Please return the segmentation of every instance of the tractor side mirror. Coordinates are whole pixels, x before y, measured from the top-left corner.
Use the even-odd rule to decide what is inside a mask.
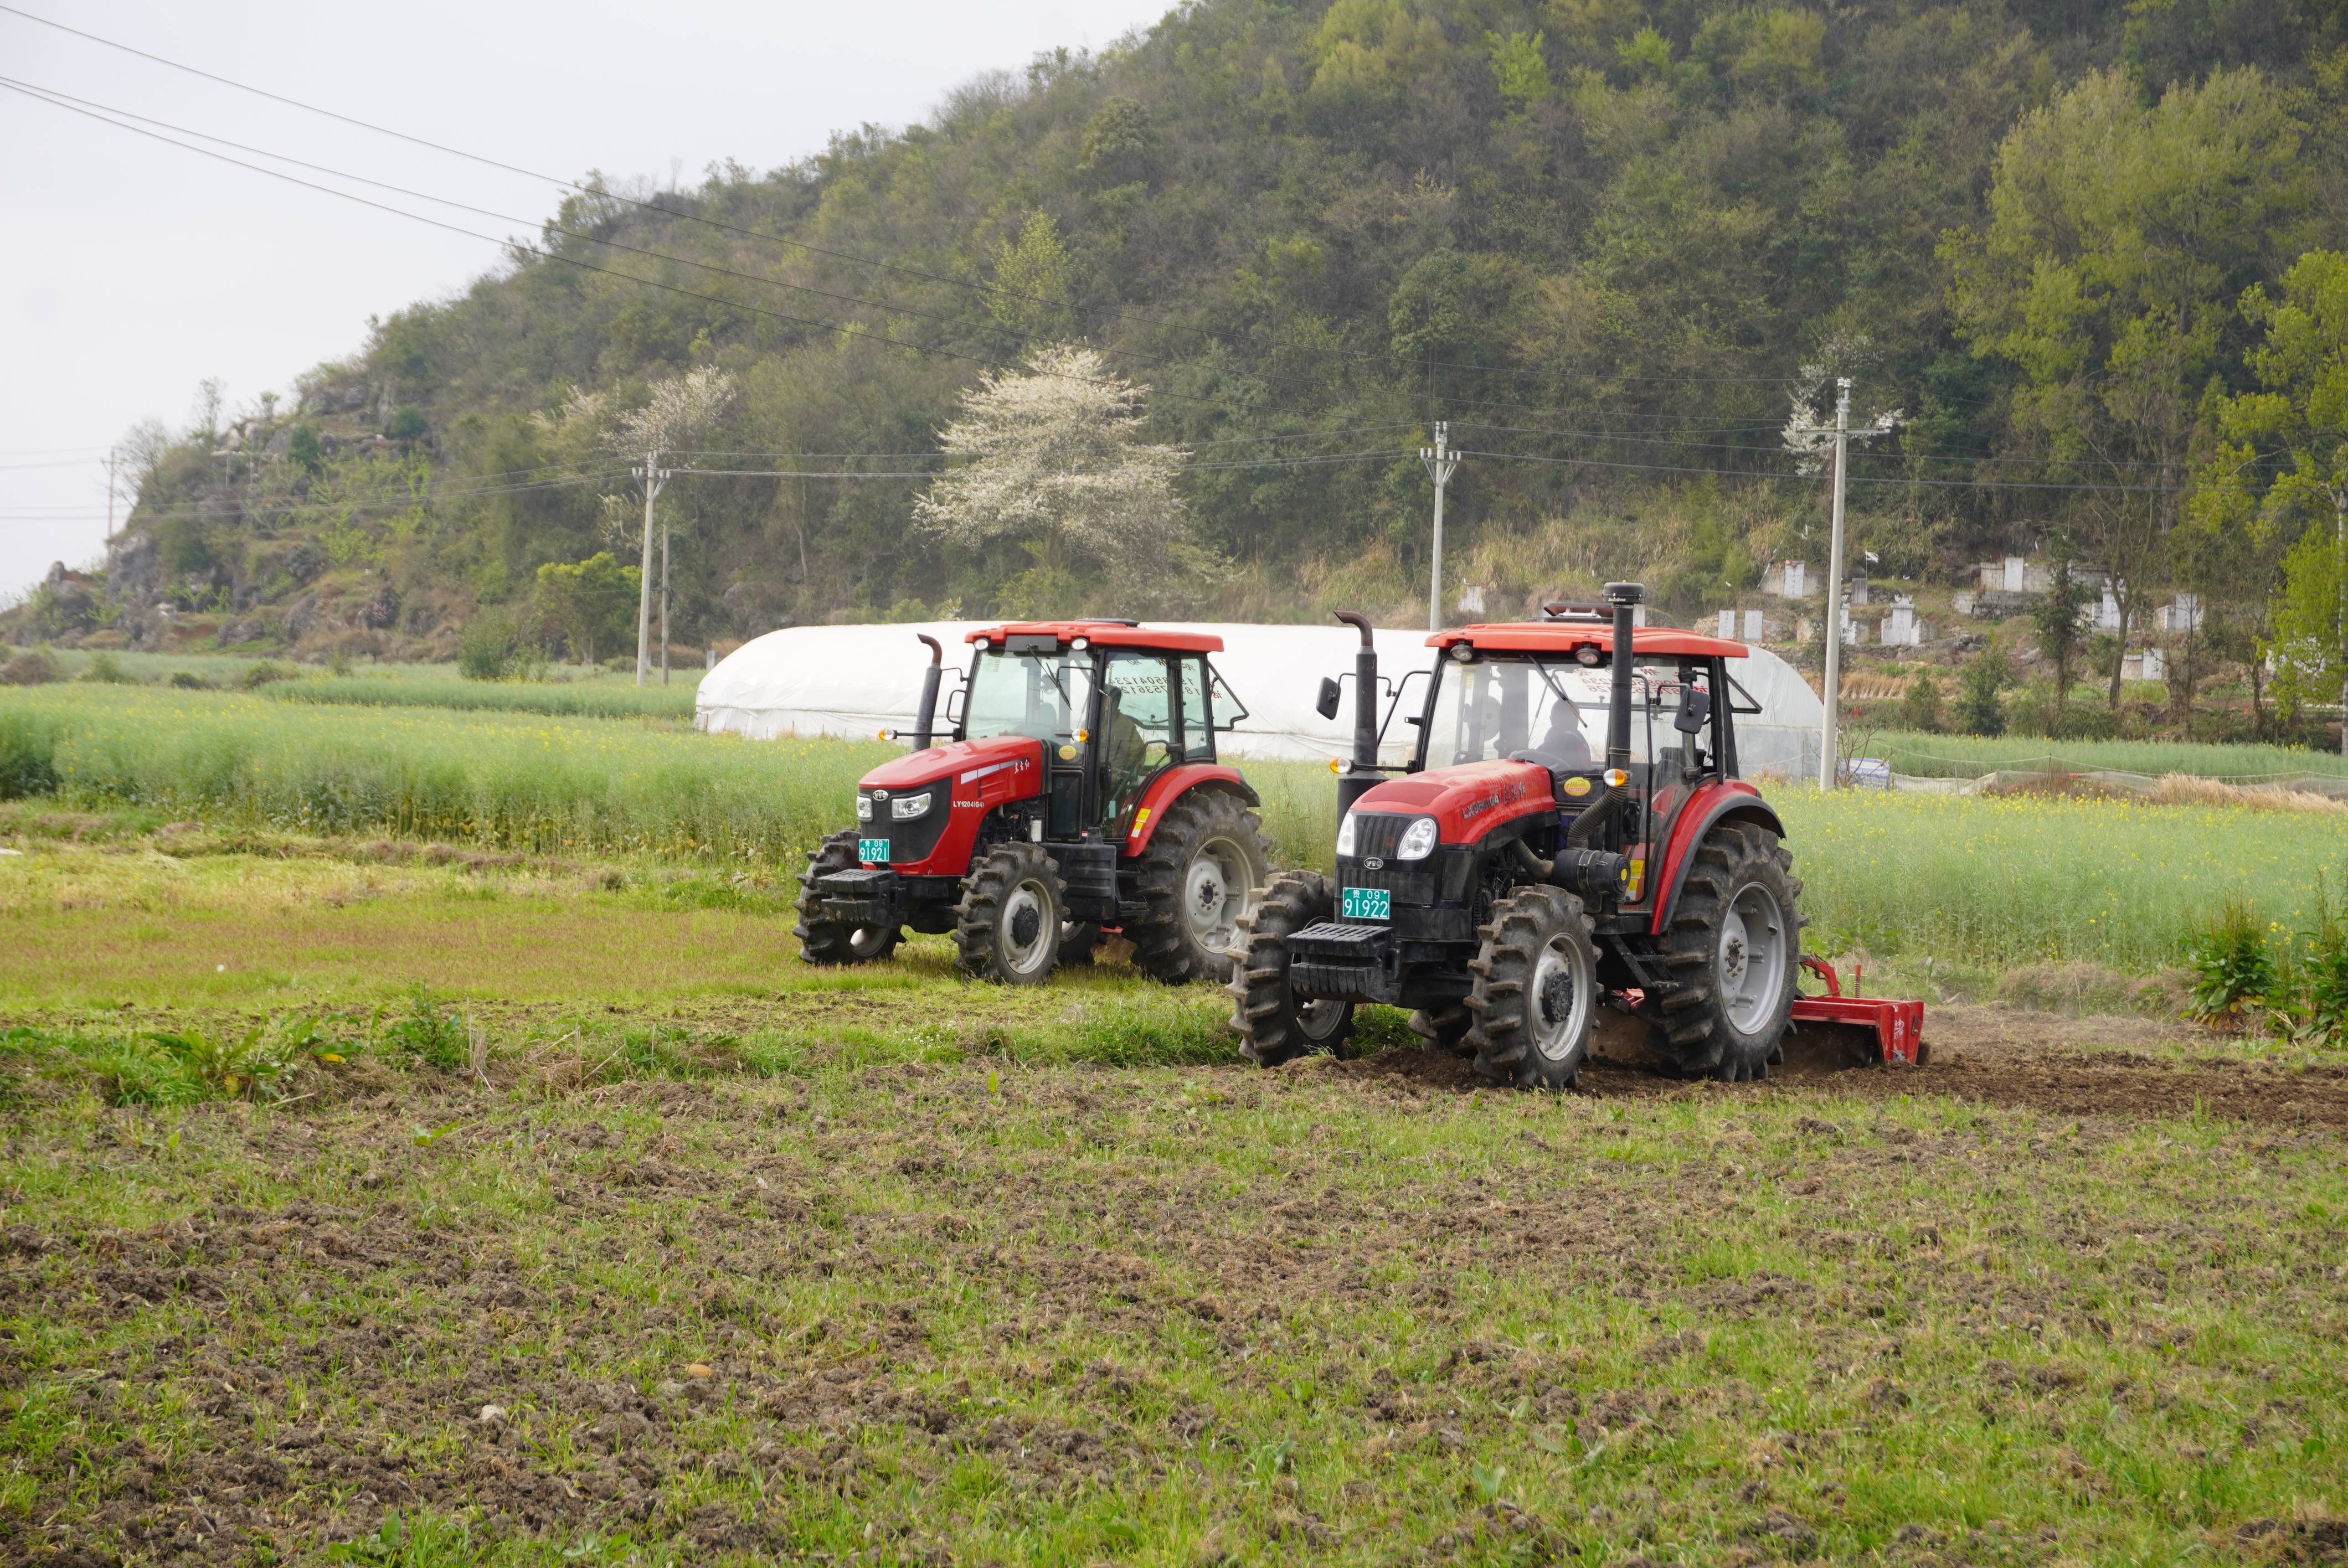
[[[1334,721],[1337,715],[1341,698],[1341,686],[1335,679],[1324,677],[1320,682],[1314,711],[1325,721]]]
[[[1710,693],[1704,689],[1690,686],[1683,688],[1681,708],[1673,725],[1680,733],[1692,736],[1699,734],[1709,721]]]

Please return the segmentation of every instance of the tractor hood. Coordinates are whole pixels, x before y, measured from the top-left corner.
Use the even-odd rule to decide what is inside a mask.
[[[1039,779],[1043,760],[1043,743],[1032,737],[1012,734],[933,746],[883,764],[862,776],[859,788],[900,790],[929,784],[951,777],[960,784],[1001,773],[1025,774],[1029,780]],[[1015,796],[1036,792],[1032,789],[1014,793]]]
[[[1359,812],[1435,816],[1440,843],[1455,845],[1474,843],[1501,823],[1556,809],[1550,771],[1536,764],[1493,760],[1437,769],[1377,784],[1359,797],[1353,809]]]

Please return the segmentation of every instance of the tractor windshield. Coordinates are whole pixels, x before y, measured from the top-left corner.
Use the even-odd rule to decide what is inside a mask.
[[[1017,733],[1051,743],[1074,743],[1089,708],[1093,660],[1089,652],[1073,653],[1064,649],[1052,653],[1010,652],[990,646],[975,659],[963,711],[963,735],[967,740]]]
[[[1612,690],[1612,671],[1604,665],[1586,667],[1566,657],[1487,653],[1468,663],[1446,658],[1437,672],[1436,693],[1426,738],[1426,765],[1431,769],[1530,753],[1549,766],[1571,770],[1603,766]],[[1634,730],[1638,714],[1677,715],[1684,674],[1676,659],[1642,659],[1633,667]]]

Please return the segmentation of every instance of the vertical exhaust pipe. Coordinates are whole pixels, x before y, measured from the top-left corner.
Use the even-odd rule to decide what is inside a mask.
[[[1628,769],[1632,759],[1631,736],[1632,671],[1634,641],[1635,607],[1643,602],[1643,585],[1621,581],[1604,586],[1604,600],[1613,609],[1612,691],[1607,748],[1607,766],[1611,769]]]
[[[1352,754],[1338,784],[1338,812],[1340,822],[1360,796],[1383,780],[1377,759],[1378,740],[1377,704],[1378,668],[1372,628],[1366,617],[1357,612],[1335,612],[1335,620],[1356,629],[1361,640],[1355,656],[1354,716]]]
[[[924,672],[913,737],[914,749],[918,751],[932,747],[937,700],[942,678],[942,649],[938,641],[925,634],[917,634],[918,640],[928,647],[931,652],[931,663]]]

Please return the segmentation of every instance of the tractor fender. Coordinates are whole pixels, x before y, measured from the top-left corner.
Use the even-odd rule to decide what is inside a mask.
[[[1668,930],[1682,892],[1686,867],[1699,845],[1714,827],[1725,822],[1742,822],[1763,827],[1783,838],[1786,834],[1780,819],[1754,786],[1738,779],[1704,784],[1679,815],[1655,886],[1657,897],[1651,932],[1659,935]]]
[[[1181,796],[1198,788],[1219,789],[1234,794],[1251,807],[1259,807],[1262,800],[1236,769],[1224,764],[1184,764],[1167,768],[1147,785],[1131,815],[1120,854],[1128,859],[1144,854],[1166,811]]]

